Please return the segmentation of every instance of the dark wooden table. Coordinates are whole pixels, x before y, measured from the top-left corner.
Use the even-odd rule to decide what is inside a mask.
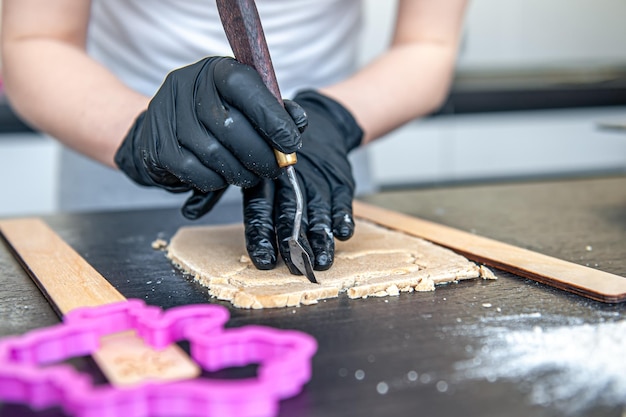
[[[577,393],[566,368],[546,373],[519,370],[505,374],[518,357],[507,335],[529,339],[561,333],[569,346],[578,346],[589,329],[620,323],[626,308],[625,304],[602,304],[498,271],[498,281],[475,280],[438,287],[434,292],[402,294],[397,297],[351,300],[341,297],[310,306],[271,310],[239,310],[209,298],[205,289],[173,268],[162,252],[151,249],[151,242],[159,237],[167,239],[182,225],[188,224],[176,210],[161,210],[55,215],[44,218],[58,233],[128,298],[139,298],[164,308],[192,303],[221,303],[229,308],[232,316],[229,326],[259,324],[308,332],[316,338],[320,347],[314,359],[314,377],[298,397],[281,402],[281,416],[537,416],[583,415],[623,416],[626,399],[605,398],[602,390],[582,401],[580,396],[606,384],[624,384],[624,379],[606,381],[601,372],[593,374]],[[381,193],[364,198],[365,201],[626,277],[626,176],[562,181],[507,184]],[[17,334],[59,322],[55,313],[3,244],[0,248],[0,336]],[[240,208],[222,205],[199,222],[204,224],[237,222],[241,219]],[[0,406],[0,416],[59,416],[58,409],[34,413],[25,407],[8,404]],[[547,339],[537,346],[549,350],[555,343]],[[615,363],[624,363],[624,354],[614,358]],[[554,390],[560,387],[570,389],[565,394]]]

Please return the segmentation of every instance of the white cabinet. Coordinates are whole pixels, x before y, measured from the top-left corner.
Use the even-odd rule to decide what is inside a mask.
[[[0,216],[21,216],[35,214],[44,214],[54,212],[56,208],[57,170],[57,154],[59,146],[56,142],[37,133],[12,133],[0,135],[0,176],[2,183],[0,190]]]
[[[598,129],[598,121],[623,120],[626,124],[626,107],[609,107],[604,108],[496,113],[473,114],[436,117],[410,123],[387,137],[372,144],[368,151],[373,183],[377,185],[390,187],[415,184],[426,184],[475,180],[491,180],[548,176],[579,175],[617,172],[626,173],[626,131]]]

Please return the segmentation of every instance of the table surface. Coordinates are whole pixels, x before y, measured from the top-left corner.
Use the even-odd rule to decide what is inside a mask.
[[[441,286],[433,292],[403,294],[393,297],[350,300],[344,296],[303,307],[265,310],[240,310],[208,297],[206,290],[172,267],[162,252],[150,248],[155,238],[170,238],[179,226],[191,224],[174,209],[157,210],[55,215],[43,219],[128,298],[138,298],[165,308],[193,303],[217,303],[228,307],[231,313],[230,327],[255,324],[306,331],[316,338],[320,347],[313,361],[313,378],[299,396],[281,402],[280,416],[399,416],[416,415],[515,416],[550,416],[573,415],[622,416],[626,406],[626,381],[623,356],[625,338],[609,336],[625,330],[621,320],[626,304],[603,304],[496,270],[499,280],[475,280]],[[387,192],[361,198],[365,201],[626,277],[626,176]],[[3,243],[0,247],[0,336],[15,334],[58,323],[58,317]],[[220,205],[199,224],[236,223],[241,220],[240,207]],[[0,404],[0,416],[60,416],[58,409],[35,413],[23,406]]]

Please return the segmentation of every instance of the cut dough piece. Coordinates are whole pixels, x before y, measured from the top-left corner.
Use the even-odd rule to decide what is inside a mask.
[[[209,226],[193,226],[180,228],[170,241],[166,255],[183,271],[194,276],[197,281],[208,287],[210,295],[219,299],[231,301],[234,306],[242,308],[260,308],[297,306],[301,304],[313,304],[322,299],[336,297],[344,290],[350,298],[360,298],[396,295],[400,292],[433,291],[436,284],[480,277],[480,269],[478,265],[451,251],[421,239],[384,228],[362,220],[357,220],[355,235],[345,243],[337,241],[334,266],[327,271],[314,271],[319,284],[310,283],[305,276],[291,275],[282,260],[274,270],[266,271],[257,270],[246,255],[243,225]]]

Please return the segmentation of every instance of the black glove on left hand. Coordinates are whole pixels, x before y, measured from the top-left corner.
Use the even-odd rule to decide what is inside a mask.
[[[305,110],[308,118],[308,125],[302,135],[302,148],[297,151],[298,161],[295,168],[302,190],[304,201],[301,242],[310,255],[316,270],[326,270],[332,266],[334,259],[334,237],[345,241],[354,234],[354,222],[352,214],[352,203],[355,185],[348,156],[349,152],[361,143],[363,132],[351,114],[339,103],[314,91],[310,90],[299,93],[293,100]],[[291,235],[296,206],[294,192],[285,174],[273,181],[267,180],[251,188],[244,189],[244,219],[247,250],[255,266],[260,269],[272,269],[277,260],[277,247],[292,273],[299,273],[290,260],[287,238]]]
[[[229,184],[246,187],[256,184],[262,178],[275,178],[282,173],[275,160],[274,148],[286,153],[294,152],[301,145],[297,119],[304,119],[303,111],[294,107],[285,112],[255,70],[230,58],[210,57],[188,66],[172,71],[150,102],[149,106],[135,121],[115,155],[115,163],[126,175],[141,185],[160,187],[172,192],[194,191],[194,196],[183,206],[183,212],[188,218],[207,212],[218,199]]]

